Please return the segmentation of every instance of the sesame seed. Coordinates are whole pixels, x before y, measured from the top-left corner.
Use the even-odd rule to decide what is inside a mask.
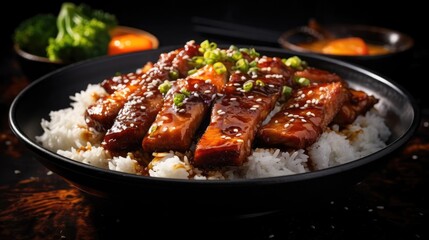
[[[304,122],[308,122],[306,120],[302,118],[301,121]]]
[[[204,93],[208,94],[208,93],[212,92],[209,90],[205,90]]]
[[[294,105],[297,109],[299,106],[299,104],[297,103]]]
[[[284,128],[288,128],[290,125],[291,124],[287,123],[284,125]]]
[[[227,140],[230,140],[232,138],[228,136],[224,138]]]
[[[232,84],[235,86],[241,86],[241,84],[237,83]]]
[[[207,79],[206,81],[205,79],[205,83],[211,83],[211,79]]]
[[[217,92],[217,96],[222,97],[223,95],[224,94],[218,93]]]
[[[261,107],[258,105],[253,105],[252,107],[257,108]]]
[[[300,97],[303,98],[307,95],[304,94],[301,94]]]
[[[140,106],[140,109],[145,110],[147,108],[144,106]]]
[[[311,89],[307,94],[309,95],[313,93],[313,91]]]
[[[222,135],[221,138],[223,139],[227,136],[224,135]]]
[[[295,115],[291,114],[288,114],[287,117],[293,117]]]
[[[236,101],[238,99],[236,98],[230,98],[231,101]]]
[[[245,142],[241,139],[237,139],[237,142],[242,142],[240,143]]]
[[[242,133],[237,133],[236,136],[238,137],[242,135]]]
[[[249,96],[247,96],[247,98],[252,99],[255,97],[252,95]]]
[[[272,88],[276,87],[272,84],[267,85]]]
[[[253,107],[249,109],[253,111],[256,110],[258,109]]]
[[[302,90],[299,90],[297,93],[297,95],[301,95],[303,93]]]
[[[241,76],[241,80],[246,80],[246,77],[245,76]]]
[[[258,102],[261,102],[262,100],[263,99],[259,98],[255,100]]]
[[[185,109],[183,108],[178,111],[182,113],[185,112]]]
[[[276,120],[273,122],[277,124],[278,122],[278,120]]]
[[[193,95],[196,97],[199,97],[199,94],[195,92],[194,93]]]
[[[198,88],[199,86],[196,82],[194,85],[194,88]]]
[[[289,122],[294,122],[295,120],[296,119],[293,118],[289,119]]]
[[[237,133],[239,130],[235,128],[235,129],[232,130]]]

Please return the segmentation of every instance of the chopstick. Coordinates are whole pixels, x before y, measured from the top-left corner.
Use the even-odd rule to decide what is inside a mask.
[[[240,39],[247,40],[251,40],[261,42],[269,43],[274,44],[272,43],[278,44],[278,39],[281,33],[273,30],[269,30],[257,28],[245,25],[228,22],[205,18],[199,17],[193,17],[192,21],[194,24],[194,31],[205,34],[210,34],[218,36],[230,37]]]

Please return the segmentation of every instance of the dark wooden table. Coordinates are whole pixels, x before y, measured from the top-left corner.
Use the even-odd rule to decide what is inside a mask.
[[[90,198],[44,167],[38,162],[36,157],[21,144],[11,131],[8,124],[8,112],[10,104],[19,91],[29,84],[29,80],[22,74],[11,49],[1,56],[0,89],[0,239],[112,239],[135,236],[140,238],[155,237],[219,238],[234,237],[266,239],[428,239],[429,207],[428,191],[429,187],[429,111],[422,89],[412,90],[422,108],[422,118],[418,130],[408,144],[381,169],[373,172],[361,182],[331,200],[319,203],[319,207],[315,210],[296,213],[281,212],[268,216],[239,219],[225,219],[212,222],[203,212],[187,215],[182,221],[170,219],[168,215],[164,219],[153,221],[143,214],[119,213],[110,208],[98,205]],[[424,70],[424,65],[419,61],[404,75],[412,78],[419,77],[411,71]],[[169,38],[161,38],[161,44],[169,44]],[[162,32],[156,32],[154,27],[151,31],[162,36]],[[180,44],[181,39],[175,39]]]

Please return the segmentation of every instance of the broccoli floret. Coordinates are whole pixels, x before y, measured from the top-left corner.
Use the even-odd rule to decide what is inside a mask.
[[[95,9],[93,9],[87,5],[82,3],[78,6],[77,7],[77,11],[86,16],[90,18],[96,19],[106,24],[109,29],[111,29],[117,26],[118,22],[116,16],[114,15],[101,10]]]
[[[17,44],[23,50],[36,55],[45,57],[47,56],[46,49],[49,43],[49,39],[56,36],[58,32],[56,22],[56,17],[51,14],[38,14],[21,22],[19,26],[15,30],[13,37],[14,43]]]
[[[72,3],[63,3],[57,19],[58,34],[56,37],[49,40],[49,45],[47,49],[49,59],[53,61],[75,62],[82,60],[107,54],[108,47],[111,37],[109,33],[111,27],[115,26],[117,21],[112,25],[113,22],[105,23],[90,15],[91,11],[88,7],[80,8]],[[111,20],[117,18],[109,18]]]

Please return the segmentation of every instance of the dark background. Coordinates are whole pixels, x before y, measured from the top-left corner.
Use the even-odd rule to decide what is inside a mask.
[[[429,236],[427,228],[428,204],[427,196],[429,160],[427,93],[425,72],[429,57],[428,44],[429,40],[425,18],[429,14],[423,4],[409,1],[399,4],[392,3],[381,5],[375,1],[344,1],[340,3],[293,1],[228,2],[223,0],[213,1],[184,1],[177,3],[169,3],[162,1],[151,1],[150,6],[144,1],[137,5],[135,1],[121,0],[110,3],[103,1],[84,1],[89,5],[115,14],[122,25],[144,29],[156,35],[160,41],[160,46],[181,45],[191,39],[202,40],[207,37],[193,31],[192,16],[201,16],[280,32],[306,23],[311,17],[322,23],[352,23],[372,25],[389,28],[409,34],[415,41],[412,59],[399,65],[400,74],[392,74],[389,68],[381,72],[407,88],[426,111],[418,132],[409,144],[380,171],[373,173],[361,183],[340,194],[333,202],[322,202],[319,212],[305,212],[295,215],[287,213],[277,216],[236,221],[211,222],[205,225],[205,221],[211,217],[202,214],[185,223],[186,229],[174,228],[175,224],[165,219],[155,221],[144,215],[137,215],[140,221],[135,222],[130,218],[111,216],[103,209],[99,210],[78,191],[54,173],[47,171],[22,145],[9,129],[6,118],[7,108],[19,89],[28,84],[27,80],[15,76],[15,69],[9,64],[13,55],[12,33],[21,21],[38,13],[58,14],[62,1],[54,0],[26,2],[18,1],[11,7],[3,7],[0,18],[3,28],[0,64],[0,111],[1,115],[0,150],[1,171],[0,178],[0,239],[122,239],[132,225],[131,233],[142,231],[140,237],[173,235],[177,232],[189,237],[205,239],[212,238],[225,239],[224,233],[234,232],[243,239],[424,239]],[[256,44],[251,41],[211,37],[212,41],[237,44]],[[201,234],[193,235],[194,230],[211,230]],[[6,89],[2,86],[18,85],[16,89]],[[165,224],[171,224],[172,229],[164,228]],[[199,222],[203,229],[196,228]],[[276,43],[268,45],[277,47]]]

